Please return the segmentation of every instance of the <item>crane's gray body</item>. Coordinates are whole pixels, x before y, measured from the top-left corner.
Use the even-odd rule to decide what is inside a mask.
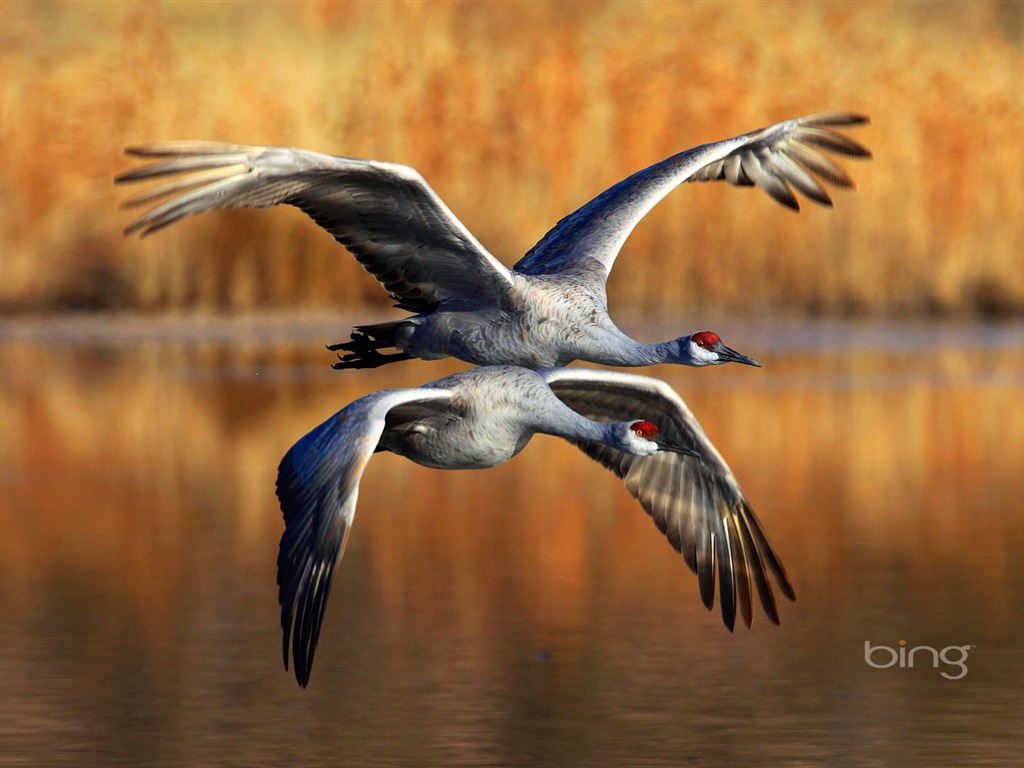
[[[506,461],[519,452],[536,432],[611,440],[610,436],[557,398],[544,380],[537,372],[520,367],[486,367],[462,372],[425,385],[422,389],[440,389],[451,395],[449,400],[399,405],[389,411],[377,449],[393,452],[424,466],[440,469],[476,469],[493,467]]]
[[[452,356],[477,365],[516,365],[535,369],[562,366],[579,359],[612,366],[653,364],[665,360],[678,343],[644,344],[634,341],[616,326],[607,312],[603,285],[589,285],[577,278],[557,275],[523,276],[513,272],[511,288],[499,307],[485,301],[475,308],[472,301],[463,301],[450,309],[442,302],[436,311],[397,322],[396,349],[413,357],[431,359]]]

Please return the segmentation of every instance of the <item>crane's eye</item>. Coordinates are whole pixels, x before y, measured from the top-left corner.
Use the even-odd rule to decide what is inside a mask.
[[[646,440],[652,440],[654,436],[658,434],[658,429],[656,425],[650,422],[644,421],[633,423],[632,428],[635,435]]]

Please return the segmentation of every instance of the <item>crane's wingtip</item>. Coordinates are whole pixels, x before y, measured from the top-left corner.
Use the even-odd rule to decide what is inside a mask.
[[[800,213],[800,206],[798,201],[792,196],[788,196],[776,195],[769,192],[769,195],[786,209],[795,213]]]
[[[137,221],[125,227],[122,231],[124,237],[128,237],[137,234],[141,240],[145,238],[161,227],[151,226],[141,221]]]
[[[776,578],[776,582],[783,593],[791,602],[796,602],[796,595],[792,586],[783,573],[782,575],[782,579]]]
[[[870,117],[866,114],[862,113],[838,111],[824,112],[808,115],[802,118],[797,118],[797,121],[804,125],[819,126],[854,126],[868,124],[871,122]]]

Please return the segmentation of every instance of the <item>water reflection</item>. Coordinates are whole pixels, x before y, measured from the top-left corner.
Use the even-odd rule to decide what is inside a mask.
[[[37,327],[8,335],[0,351],[0,489],[4,498],[0,638],[0,762],[15,764],[275,765],[283,763],[377,765],[728,765],[1017,764],[1021,746],[1022,605],[1024,366],[1021,338],[978,344],[977,329],[907,346],[846,343],[863,330],[825,329],[835,341],[812,355],[794,334],[730,328],[728,338],[765,363],[765,369],[657,370],[681,391],[739,477],[795,583],[799,602],[783,605],[781,628],[756,617],[754,630],[729,635],[699,603],[695,579],[616,479],[567,444],[542,436],[506,466],[482,472],[438,472],[383,454],[369,464],[346,557],[333,591],[311,686],[302,692],[281,666],[274,566],[281,521],[272,490],[277,461],[294,439],[352,399],[385,386],[413,386],[461,366],[411,363],[356,375],[330,371],[318,334],[270,335],[93,335]],[[951,682],[931,668],[875,670],[864,664],[863,641],[894,646],[903,638],[912,646],[970,645],[967,676]]]

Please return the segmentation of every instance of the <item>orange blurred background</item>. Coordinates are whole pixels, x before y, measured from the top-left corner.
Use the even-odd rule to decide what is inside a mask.
[[[199,217],[141,241],[120,235],[132,216],[118,207],[131,193],[113,186],[112,177],[132,164],[121,154],[124,146],[173,138],[293,145],[330,153],[408,163],[417,168],[486,246],[510,265],[560,218],[630,172],[686,148],[812,111],[847,110],[868,113],[874,123],[852,135],[875,152],[870,163],[846,163],[860,190],[837,194],[833,212],[809,204],[796,216],[759,193],[713,185],[680,189],[652,212],[632,236],[610,282],[613,312],[730,314],[933,315],[1003,315],[1024,313],[1024,189],[1020,170],[1024,164],[1024,6],[1018,3],[678,3],[637,1],[581,3],[7,3],[0,38],[0,313],[77,309],[247,311],[275,308],[384,310],[386,295],[331,239],[295,210],[225,212]]]
[[[503,755],[580,740],[596,751],[661,745],[676,763],[758,764],[843,762],[859,745],[883,745],[881,764],[934,764],[938,748],[966,765],[971,747],[1012,764],[1019,742],[1020,617],[1024,432],[1020,319],[1024,317],[1024,87],[1024,3],[628,2],[3,3],[0,7],[0,481],[2,584],[0,754],[74,755],[73,764],[134,762],[319,764],[303,751],[381,765],[403,748],[413,764],[456,764],[427,758],[431,740],[467,751],[514,733]],[[323,344],[391,309],[383,289],[298,210],[214,212],[138,240],[120,234],[133,217],[112,177],[132,166],[124,146],[181,138],[292,146],[414,165],[486,247],[510,265],[559,219],[631,172],[683,149],[824,109],[863,112],[873,123],[850,134],[875,152],[872,162],[845,162],[859,190],[836,192],[831,212],[808,203],[795,216],[757,191],[698,184],[675,191],[635,230],[609,284],[613,316],[645,335],[711,326],[766,368],[649,369],[681,392],[736,473],[792,576],[800,602],[783,606],[783,626],[729,635],[698,601],[696,581],[619,481],[561,441],[540,437],[509,464],[484,472],[439,473],[386,454],[373,458],[362,481],[357,525],[336,586],[313,687],[298,707],[294,681],[281,671],[274,570],[282,521],[272,486],[278,459],[301,434],[354,398],[388,386],[413,386],[465,366],[453,360],[337,373]],[[872,676],[861,660],[864,639],[894,644],[899,637],[933,645],[973,642],[969,688],[926,688],[937,676]],[[552,648],[558,665],[517,659],[519,648]],[[805,316],[929,318],[895,322],[805,321]],[[916,736],[928,762],[903,760]],[[524,725],[549,736],[518,745]],[[1011,315],[1013,324],[962,322]]]

